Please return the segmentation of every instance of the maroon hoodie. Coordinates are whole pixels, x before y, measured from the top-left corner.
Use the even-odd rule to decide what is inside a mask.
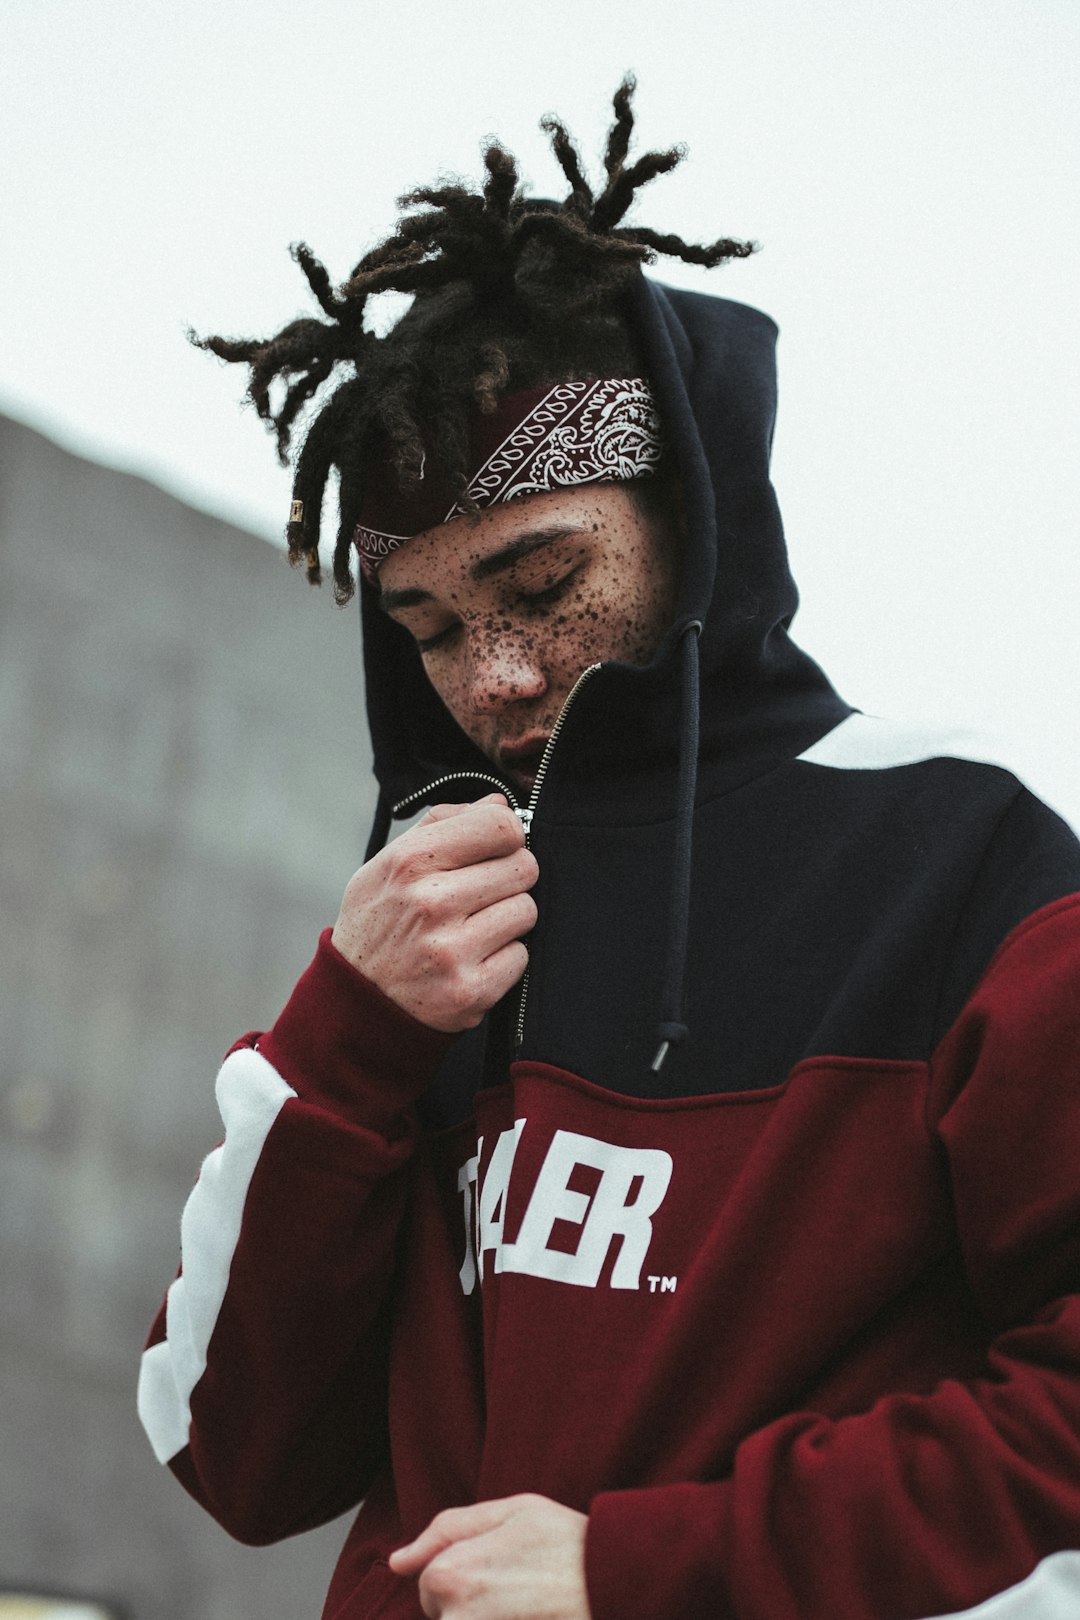
[[[527,993],[453,1041],[415,1024],[323,942],[274,1029],[234,1047],[217,1083],[226,1139],[206,1163],[183,1218],[183,1263],[145,1354],[139,1405],[157,1455],[235,1536],[261,1543],[311,1527],[364,1500],[333,1577],[324,1620],[420,1620],[415,1582],[392,1576],[384,1559],[444,1507],[532,1490],[589,1513],[585,1572],[593,1620],[1064,1620],[1080,1611],[1080,849],[1071,833],[1016,777],[973,745],[854,714],[787,634],[795,601],[768,476],[774,328],[756,311],[643,282],[635,319],[686,491],[691,536],[677,622],[648,669],[605,666],[580,692],[535,809],[531,839],[541,868]],[[479,761],[432,704],[408,641],[365,601],[368,701],[380,781],[388,803],[460,771],[448,791],[476,797]],[[688,744],[685,628],[701,620],[700,735]],[[650,1060],[675,1008],[685,1029],[658,1073]],[[681,889],[678,849],[689,851],[690,890]]]

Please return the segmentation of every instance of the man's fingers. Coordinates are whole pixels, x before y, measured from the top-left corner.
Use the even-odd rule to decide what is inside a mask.
[[[528,893],[515,893],[473,914],[462,927],[459,936],[464,955],[470,960],[483,964],[510,943],[521,940],[534,930],[537,918],[537,906]]]
[[[397,1575],[405,1577],[418,1575],[433,1558],[453,1543],[453,1539],[436,1530],[436,1520],[412,1542],[390,1554],[388,1560],[389,1566]]]
[[[462,807],[435,807],[450,810],[448,815],[428,815],[414,828],[386,848],[384,855],[401,870],[416,875],[426,870],[455,870],[510,853],[524,844],[524,829],[520,820],[504,801],[499,803],[497,795],[488,800]]]
[[[496,1005],[522,978],[528,965],[528,953],[526,948],[519,940],[515,940],[494,953],[486,959],[481,969],[484,985],[479,1001],[485,1011]]]
[[[485,1533],[505,1521],[512,1510],[512,1499],[501,1499],[443,1511],[436,1516],[422,1533],[411,1542],[390,1554],[388,1562],[394,1573],[406,1577],[420,1573],[438,1554],[457,1542]]]
[[[430,806],[418,823],[417,827],[449,819],[466,812],[478,804],[496,804],[508,806],[508,801],[504,794],[494,792],[474,801],[466,801],[458,803],[440,803]]]
[[[533,855],[522,847],[510,855],[449,872],[438,871],[418,881],[413,891],[415,902],[420,911],[434,922],[441,917],[462,922],[484,912],[504,900],[527,893],[537,882],[538,867]]]

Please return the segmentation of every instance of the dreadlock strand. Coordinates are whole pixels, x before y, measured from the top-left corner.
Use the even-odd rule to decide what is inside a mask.
[[[472,209],[480,206],[481,200],[475,192],[460,184],[447,184],[440,187],[420,187],[399,197],[398,205],[403,208],[425,205],[440,209],[460,205]]]
[[[665,150],[645,154],[633,164],[623,168],[616,184],[637,191],[659,175],[669,173],[686,158],[688,149],[682,142]]]
[[[613,107],[615,119],[608,136],[604,159],[605,170],[610,182],[622,168],[627,155],[634,124],[632,100],[637,87],[635,75],[627,73],[613,97]]]
[[[264,340],[252,340],[228,339],[218,336],[199,337],[190,326],[186,333],[187,341],[196,347],[214,354],[220,359],[230,362],[248,362],[259,352],[267,346]]]
[[[579,154],[565,126],[553,115],[546,115],[540,122],[540,128],[549,136],[554,154],[571,189],[564,207],[582,216],[587,215],[593,204],[593,192],[585,177]]]
[[[496,411],[499,397],[506,387],[509,378],[510,368],[505,348],[492,342],[481,344],[480,356],[484,369],[476,376],[473,387],[475,402],[483,414],[492,414]]]
[[[297,375],[328,359],[347,359],[350,350],[339,328],[316,321],[295,322],[280,333],[276,339],[260,348],[251,358],[252,377],[260,383],[268,382],[278,375],[285,376]]]
[[[422,188],[399,199],[400,205],[416,208],[418,212],[406,215],[399,221],[391,241],[398,240],[404,243],[419,243],[428,251],[434,250],[442,238],[462,228],[466,220],[482,213],[485,206],[484,198],[459,186],[448,186],[441,188]]]
[[[340,289],[342,297],[348,297],[348,287],[357,276],[368,270],[378,268],[388,262],[407,256],[418,257],[422,250],[413,244],[407,243],[401,240],[401,226],[398,230],[384,242],[365,253],[353,268]]]
[[[355,581],[351,565],[353,527],[341,521],[332,560],[332,570],[334,581],[334,598],[337,606],[346,606],[355,594]]]
[[[497,143],[492,143],[485,152],[484,161],[489,177],[483,188],[484,201],[503,223],[509,220],[510,208],[518,182],[518,172],[516,162],[510,153]]]
[[[395,237],[391,241],[391,246],[396,248],[398,257],[413,258],[435,250],[441,237],[445,236],[451,227],[450,222],[443,211],[433,209],[420,212],[406,217],[399,223]],[[395,255],[391,252],[385,256],[383,262],[391,262]]]
[[[445,254],[441,259],[391,263],[382,268],[361,274],[348,283],[348,290],[354,295],[362,292],[367,295],[383,291],[415,292],[425,288],[438,288],[459,277],[459,271],[455,259]]]
[[[607,186],[594,205],[590,221],[592,229],[607,232],[623,218],[634,199],[636,191],[659,175],[669,172],[679,164],[685,155],[685,148],[677,146],[664,151],[646,154],[631,166],[620,169],[609,181]]]
[[[448,230],[445,208],[469,205],[475,209],[482,207],[482,200],[459,186],[439,188],[422,188],[398,198],[399,207],[418,206],[422,203],[434,205],[399,220],[392,235],[383,243],[370,250],[358,261],[341,289],[343,296],[348,296],[354,285],[361,284],[366,273],[393,264],[412,263],[437,248],[439,237]]]
[[[292,496],[295,517],[291,517],[286,529],[289,560],[293,566],[305,565],[309,584],[321,584],[319,552],[323,498],[331,469],[340,452],[339,433],[345,413],[343,406],[347,390],[342,388],[328,403],[312,424],[296,462]]]
[[[306,243],[299,241],[290,245],[290,254],[303,272],[313,293],[324,312],[333,319],[340,319],[344,307],[334,295],[329,275],[322,263],[314,255]]]
[[[231,340],[216,336],[199,338],[189,329],[188,339],[192,344],[230,363],[247,363],[250,368],[245,394],[254,407],[260,420],[270,424],[273,415],[268,386],[279,369],[274,361],[267,358],[275,344],[257,340]]]
[[[260,419],[267,424],[272,424],[274,414],[270,392],[272,384],[282,372],[282,367],[272,353],[273,345],[264,345],[251,360],[246,394]]]
[[[337,361],[348,357],[349,351],[342,343],[342,334],[339,328],[311,320],[293,322],[276,339],[258,349],[249,361],[250,371],[247,393],[261,419],[269,423],[274,422],[276,416],[270,397],[271,386],[279,378],[304,375],[326,364],[325,376]]]
[[[342,289],[344,296],[356,296],[369,286],[381,291],[381,285],[376,278],[384,272],[407,268],[424,260],[441,250],[444,241],[453,231],[453,218],[444,210],[430,209],[405,217],[399,222],[394,235],[379,247],[366,254],[354,268]],[[482,206],[481,200],[473,197],[472,202],[478,208]]]
[[[275,420],[279,461],[283,466],[288,464],[288,451],[293,423],[302,408],[329,376],[335,363],[332,359],[325,359],[311,368],[309,372],[289,389]]]
[[[615,233],[619,239],[643,245],[651,250],[651,257],[658,253],[708,268],[714,268],[734,258],[743,259],[758,251],[759,244],[754,241],[722,238],[711,244],[688,244],[680,236],[659,233],[644,227],[621,228]]]

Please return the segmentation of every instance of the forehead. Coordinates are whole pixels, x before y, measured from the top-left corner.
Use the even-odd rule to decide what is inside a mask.
[[[417,535],[386,558],[379,569],[380,587],[384,594],[420,589],[433,591],[451,584],[480,583],[565,534],[585,535],[603,547],[613,543],[648,540],[648,526],[623,484],[601,482],[522,497],[462,516]]]

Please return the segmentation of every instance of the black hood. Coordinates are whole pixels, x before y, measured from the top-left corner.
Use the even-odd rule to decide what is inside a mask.
[[[849,713],[815,663],[789,640],[788,628],[799,599],[789,568],[777,501],[768,474],[776,402],[775,325],[765,314],[729,300],[669,288],[641,276],[628,308],[628,319],[643,356],[683,488],[687,537],[677,617],[648,668],[609,664],[584,687],[559,748],[559,776],[582,811],[599,779],[629,813],[640,798],[644,814],[656,789],[656,768],[673,764],[678,750],[676,645],[690,621],[701,621],[701,781],[714,792],[721,779],[755,774],[767,762],[799,752]],[[428,683],[412,638],[378,610],[376,591],[365,583],[361,589],[368,715],[382,800],[393,805],[448,772],[493,769],[450,717]],[[439,798],[475,798],[478,784],[464,781],[458,794],[440,787]]]

